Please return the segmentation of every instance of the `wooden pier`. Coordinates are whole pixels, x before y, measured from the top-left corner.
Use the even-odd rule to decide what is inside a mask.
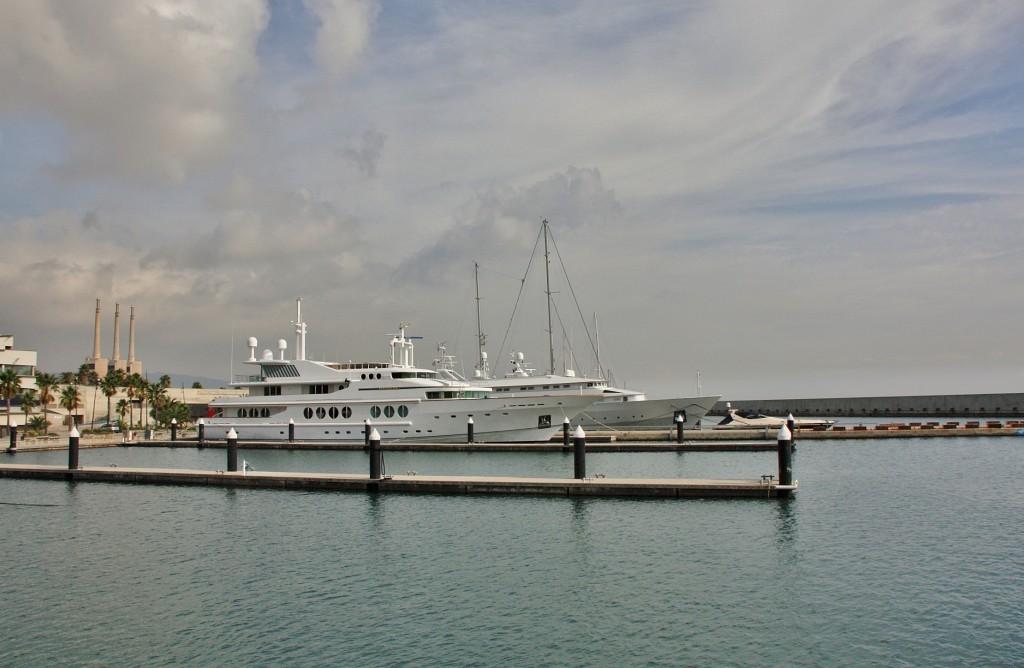
[[[114,467],[82,467],[75,469],[57,466],[0,464],[0,478],[36,479],[81,483],[92,482],[134,484],[177,485],[353,492],[464,495],[515,495],[581,497],[684,498],[772,499],[789,496],[798,485],[781,485],[769,475],[755,480],[584,478],[530,478],[461,476],[394,475],[372,480],[367,474],[271,472],[240,472]]]

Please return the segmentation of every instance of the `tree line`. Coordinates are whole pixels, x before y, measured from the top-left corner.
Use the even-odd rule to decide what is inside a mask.
[[[168,428],[172,419],[182,426],[193,422],[187,405],[169,396],[167,392],[172,380],[166,374],[152,382],[138,373],[128,374],[121,370],[112,370],[101,379],[89,365],[83,364],[77,372],[65,372],[58,374],[39,372],[35,374],[36,388],[22,389],[16,371],[10,368],[0,371],[0,394],[6,401],[8,431],[11,425],[10,417],[12,402],[19,399],[29,429],[47,433],[50,425],[46,412],[54,401],[70,415],[76,414],[83,401],[80,385],[95,386],[107,399],[106,423],[119,425],[121,429],[136,428],[149,428],[151,424],[158,428]],[[31,415],[34,411],[41,408],[41,415]],[[121,394],[125,395],[114,403],[114,398]],[[115,412],[118,420],[111,420]],[[193,387],[202,387],[196,382]]]

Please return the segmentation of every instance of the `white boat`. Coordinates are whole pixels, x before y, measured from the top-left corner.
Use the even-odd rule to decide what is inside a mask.
[[[778,428],[787,423],[788,418],[773,417],[750,411],[744,411],[733,409],[729,407],[724,418],[716,425],[714,429],[737,428]],[[835,424],[834,420],[808,418],[794,419],[794,425],[798,428],[810,429],[823,427],[828,428]]]
[[[701,420],[722,397],[718,395],[678,397],[663,399],[648,399],[644,392],[611,386],[601,374],[599,344],[595,349],[599,378],[578,377],[571,369],[556,375],[552,337],[551,292],[549,275],[548,223],[545,219],[542,224],[544,243],[544,261],[547,288],[549,349],[551,353],[550,366],[545,374],[539,375],[527,364],[523,352],[513,352],[511,371],[503,377],[491,377],[487,354],[482,348],[485,338],[481,331],[479,283],[476,279],[477,325],[477,339],[480,344],[479,359],[472,378],[468,380],[455,372],[453,360],[445,354],[443,343],[439,348],[441,355],[433,364],[446,378],[492,388],[496,396],[543,396],[553,394],[577,394],[599,392],[600,399],[581,413],[579,423],[585,428],[669,428],[674,426],[676,416],[682,417],[685,429],[699,428]]]
[[[305,359],[305,324],[301,319],[301,300],[296,321],[296,359],[285,360],[286,341],[278,341],[278,358],[268,349],[257,359],[257,340],[250,337],[248,364],[258,368],[258,373],[238,378],[231,385],[248,389],[248,396],[215,398],[204,421],[207,438],[225,438],[232,428],[240,440],[287,440],[291,424],[297,441],[362,442],[367,419],[384,440],[419,441],[464,441],[472,419],[474,440],[484,442],[529,442],[550,440],[561,428],[565,418],[573,419],[599,396],[592,394],[537,396],[495,395],[490,388],[444,378],[435,370],[415,367],[412,338],[407,336],[405,323],[391,340],[390,362],[332,363]]]
[[[440,358],[433,363],[444,378],[492,388],[494,396],[534,397],[558,394],[599,394],[598,400],[582,411],[576,421],[586,429],[601,428],[620,429],[628,427],[641,428],[669,428],[674,426],[676,414],[682,418],[686,429],[699,428],[701,420],[720,399],[718,395],[649,399],[644,392],[610,386],[605,379],[579,377],[572,373],[562,374],[547,373],[539,375],[527,364],[523,352],[513,353],[512,371],[501,378],[491,377],[487,370],[485,352],[477,369],[483,369],[479,376],[466,380],[455,371],[452,358],[446,355],[442,344]]]

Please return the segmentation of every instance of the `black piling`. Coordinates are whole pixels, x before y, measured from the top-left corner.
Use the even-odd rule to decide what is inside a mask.
[[[790,413],[787,417],[786,424],[790,432],[791,436],[791,444],[792,442],[791,450],[795,451],[796,447],[796,428],[794,416]]]
[[[779,484],[787,486],[793,484],[792,463],[792,435],[788,427],[784,425],[779,431],[778,438],[778,455],[779,469],[778,476]],[[789,496],[789,490],[779,490],[779,497]]]
[[[568,448],[570,444],[570,427],[571,427],[569,418],[565,417],[563,421],[562,430],[562,442],[564,448]]]
[[[368,439],[370,465],[369,476],[370,480],[380,480],[382,471],[382,456],[380,436],[376,429],[372,429]]]
[[[17,452],[17,425],[10,425],[9,440],[9,445],[8,452],[14,453]],[[8,412],[10,409],[8,406]]]
[[[232,427],[227,434],[227,463],[226,470],[230,472],[236,472],[238,469],[238,443],[237,434]]]
[[[467,423],[467,443],[474,443],[474,422],[472,417],[469,417]]]
[[[364,423],[364,447],[369,447],[370,443],[371,427],[371,423],[369,419],[366,419]]]
[[[170,425],[170,438],[171,442],[176,442],[177,438],[177,423],[176,418],[172,418]]]
[[[200,418],[197,423],[197,438],[200,445],[203,445],[205,442],[205,424],[204,419]]]
[[[68,461],[68,466],[69,470],[74,470],[79,468],[79,433],[73,425],[69,434]]]
[[[585,449],[586,443],[585,432],[579,424],[574,433],[574,478],[578,479],[582,479],[586,477]]]
[[[676,434],[676,443],[679,444],[683,443],[684,439],[684,426],[685,418],[681,414],[677,412],[674,419],[675,420]]]
[[[295,424],[293,419],[289,419],[288,428],[288,442],[295,442]]]

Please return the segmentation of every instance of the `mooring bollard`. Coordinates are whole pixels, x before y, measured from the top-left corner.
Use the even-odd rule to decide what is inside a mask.
[[[370,420],[366,419],[364,423],[364,447],[369,447],[370,443],[370,439],[372,426]]]
[[[369,434],[368,441],[370,460],[370,467],[369,478],[372,480],[380,480],[382,468],[382,455],[380,447],[380,435],[374,427]]]
[[[676,440],[677,444],[683,443],[684,437],[684,424],[685,420],[680,413],[677,412],[675,416],[676,436]]]
[[[290,418],[288,425],[288,442],[295,442],[295,425],[294,420]]]
[[[171,442],[176,442],[177,438],[177,423],[176,418],[172,418],[170,425],[170,438]]]
[[[203,418],[199,418],[197,425],[197,438],[200,446],[204,444],[205,440],[205,423]]]
[[[778,477],[780,485],[792,485],[792,435],[787,426],[783,425],[779,430],[778,439],[778,456],[779,468]],[[789,496],[789,490],[779,490],[779,497]]]
[[[238,469],[238,454],[237,433],[234,428],[230,428],[227,437],[227,465],[226,470],[230,472],[236,472]]]
[[[472,417],[470,416],[467,422],[467,443],[474,443],[474,422]]]
[[[577,479],[582,479],[586,477],[585,451],[586,440],[584,431],[581,425],[578,425],[574,433],[574,477]]]
[[[570,429],[571,425],[568,417],[565,417],[563,421],[562,430],[562,440],[564,448],[568,448],[570,444]]]
[[[10,429],[9,438],[9,445],[8,452],[15,453],[17,450],[17,425],[11,425]]]
[[[69,436],[69,453],[68,466],[69,470],[74,470],[79,468],[79,443],[80,435],[76,428],[72,426]]]
[[[795,419],[791,412],[787,417],[786,424],[790,432],[791,436],[790,440],[792,444],[791,451],[795,450],[796,439],[795,438],[796,432]]]

